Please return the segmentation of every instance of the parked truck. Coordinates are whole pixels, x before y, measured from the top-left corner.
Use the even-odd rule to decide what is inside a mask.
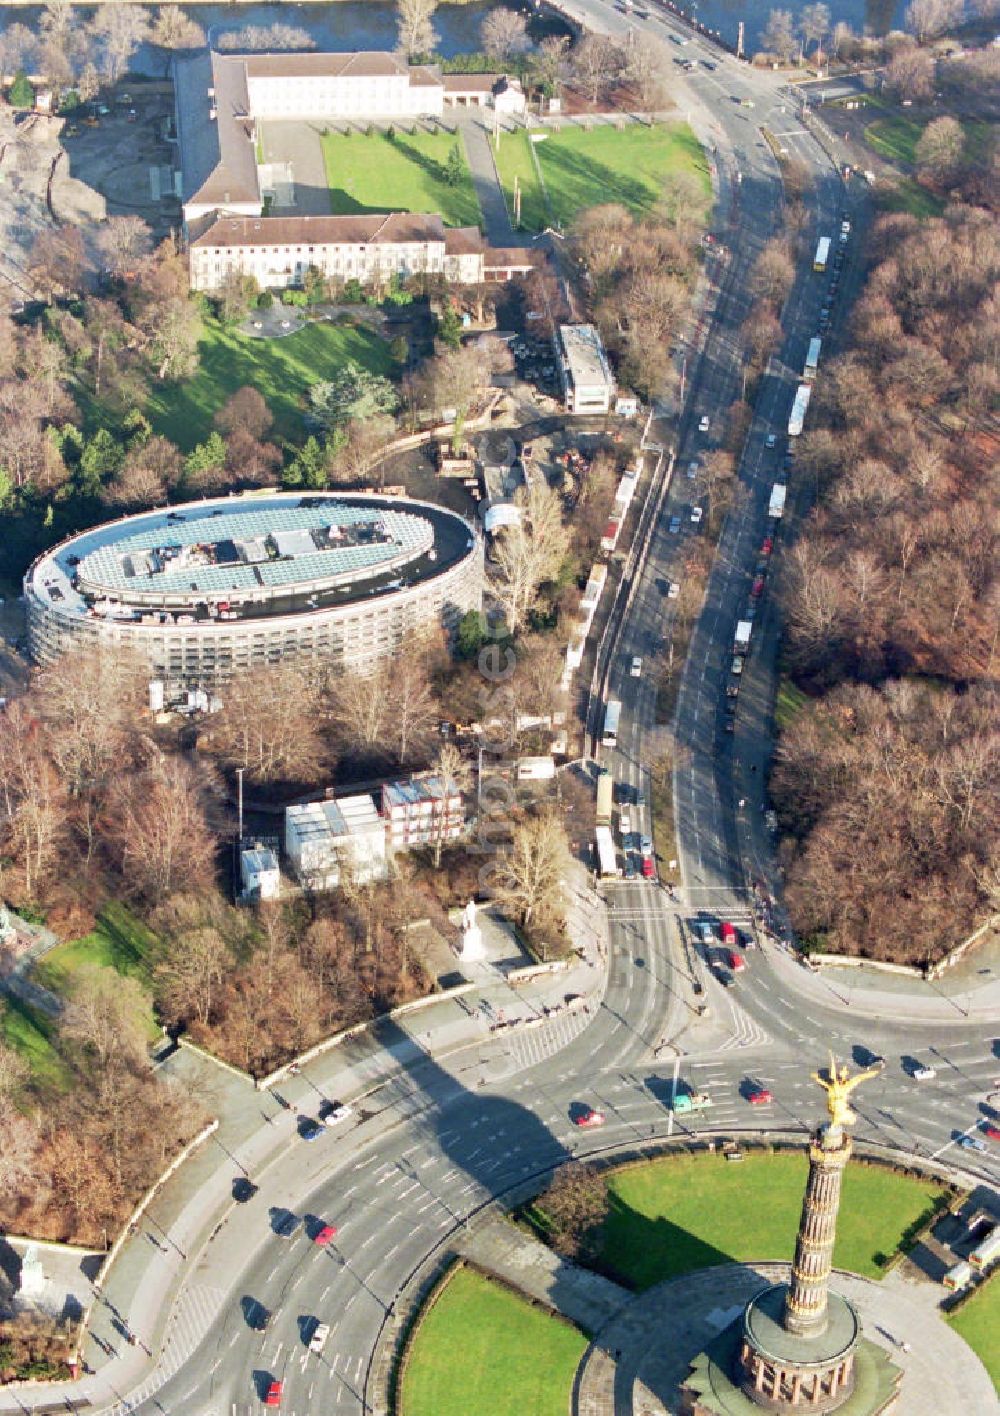
[[[702,1092],[677,1092],[671,1104],[671,1108],[675,1114],[679,1115],[709,1108],[713,1104],[709,1094]]]
[[[597,790],[596,825],[610,827],[612,819],[613,797],[613,779],[608,769],[603,769],[598,777]]]
[[[776,483],[773,487],[770,497],[768,509],[768,517],[775,519],[781,519],[784,510],[787,490],[784,484]]]
[[[748,651],[753,625],[751,620],[742,620],[737,623],[735,632],[733,650],[736,655],[745,655]]]

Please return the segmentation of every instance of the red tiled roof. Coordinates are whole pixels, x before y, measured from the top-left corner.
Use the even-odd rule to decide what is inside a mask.
[[[361,245],[430,242],[445,243],[446,233],[440,216],[401,212],[399,213],[328,216],[274,217],[239,217],[220,213],[205,230],[190,243],[192,247],[230,247],[323,244]]]

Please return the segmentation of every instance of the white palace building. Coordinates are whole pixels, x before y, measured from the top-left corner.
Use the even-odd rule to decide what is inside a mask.
[[[319,53],[315,52],[231,54],[206,49],[175,65],[176,118],[181,157],[181,194],[192,290],[213,291],[232,269],[255,276],[263,288],[296,286],[311,265],[329,277],[368,283],[394,275],[435,274],[464,285],[506,279],[534,268],[528,251],[490,250],[476,228],[447,229],[439,216],[402,213],[369,213],[341,216],[265,215],[264,187],[258,160],[259,123],[440,118],[446,106],[492,105],[507,112],[523,110],[524,96],[517,82],[502,76],[440,77],[427,66],[410,66],[389,52]]]

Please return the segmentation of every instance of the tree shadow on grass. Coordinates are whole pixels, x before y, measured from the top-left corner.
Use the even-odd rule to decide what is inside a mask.
[[[591,156],[560,147],[545,148],[539,159],[547,188],[557,216],[564,222],[571,220],[578,210],[596,203],[620,203],[643,215],[651,211],[655,203],[655,195],[644,182],[629,176],[620,169],[594,160]]]
[[[612,1192],[609,1196],[609,1211],[603,1227],[600,1247],[592,1266],[610,1278],[637,1291],[642,1291],[660,1282],[693,1271],[733,1262],[735,1257],[662,1216],[650,1216],[637,1211]]]

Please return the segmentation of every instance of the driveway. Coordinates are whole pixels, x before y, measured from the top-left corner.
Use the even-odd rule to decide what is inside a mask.
[[[329,193],[319,127],[303,121],[290,122],[270,121],[261,126],[261,139],[264,163],[272,171],[262,173],[262,184],[275,192],[271,210],[272,215],[330,215]]]
[[[527,244],[531,238],[524,233],[513,231],[493,158],[489,134],[491,114],[475,108],[457,108],[455,114],[458,128],[463,135],[473,184],[481,208],[483,225],[488,241],[495,246],[506,247]]]

